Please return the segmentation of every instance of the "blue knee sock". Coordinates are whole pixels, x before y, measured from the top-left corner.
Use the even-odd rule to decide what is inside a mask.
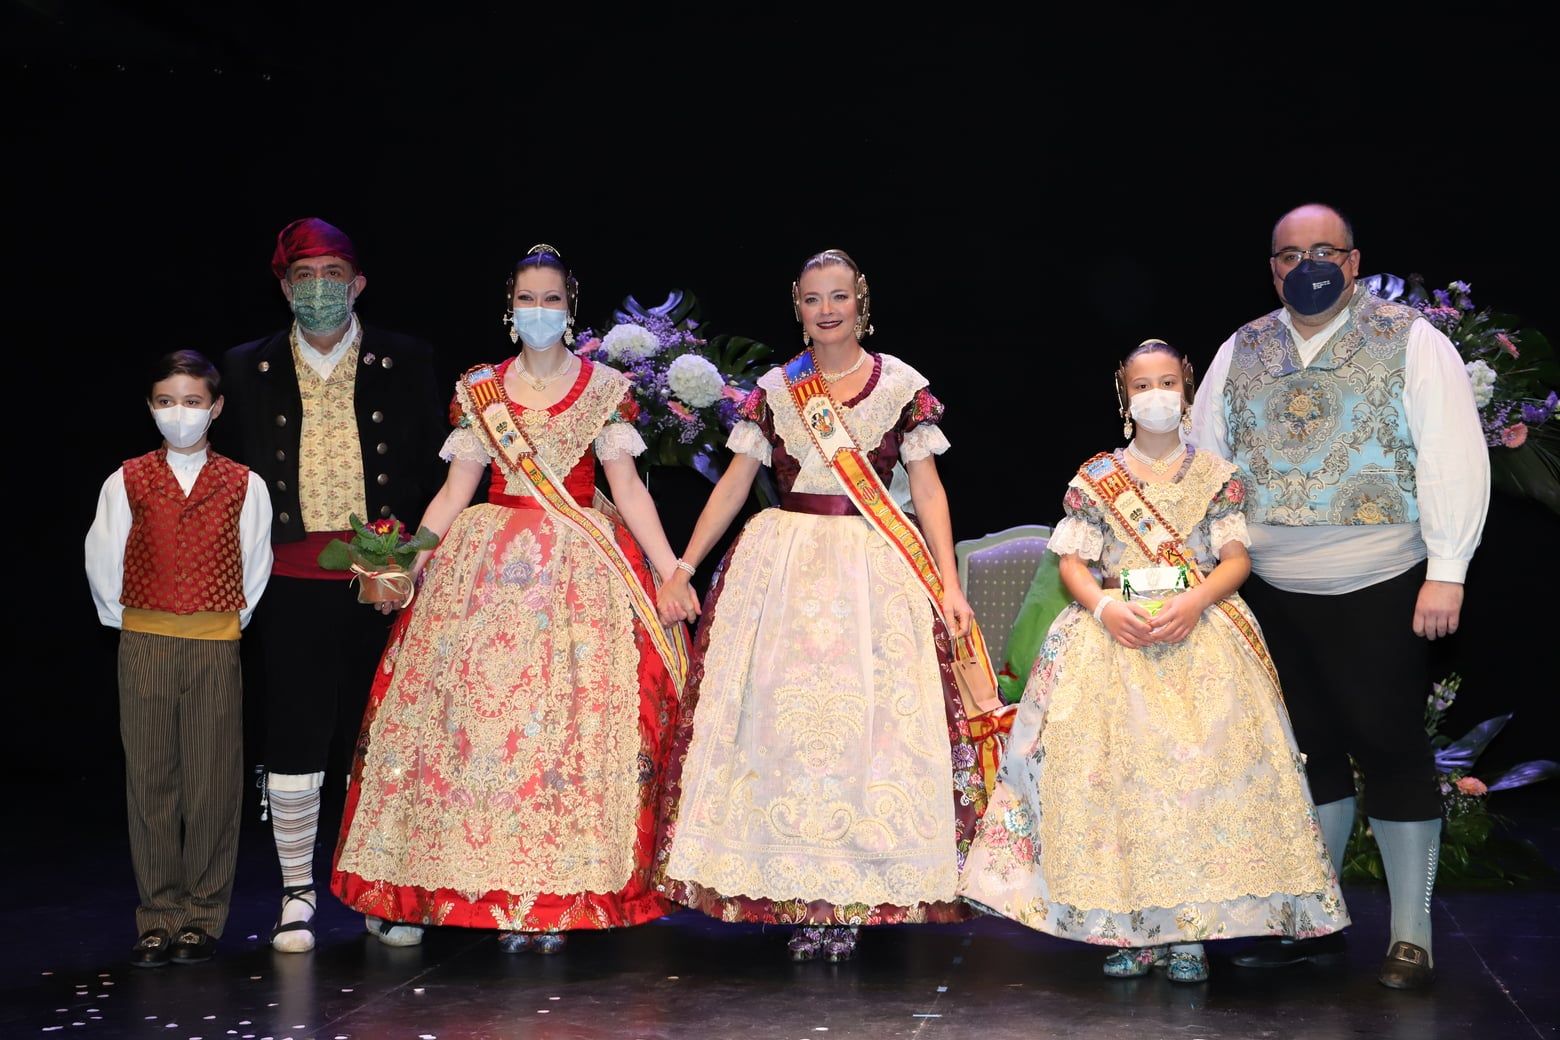
[[[1324,840],[1336,873],[1341,876],[1346,849],[1356,816],[1356,802],[1353,796],[1317,806],[1318,817]]]
[[[1431,924],[1430,905],[1440,848],[1441,820],[1405,821],[1389,821],[1370,818],[1370,824],[1381,852],[1391,899],[1391,942],[1406,941],[1431,951]]]

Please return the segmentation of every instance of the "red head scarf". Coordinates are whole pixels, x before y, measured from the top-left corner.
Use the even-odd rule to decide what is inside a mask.
[[[311,217],[297,220],[287,225],[278,235],[271,263],[272,270],[279,279],[284,278],[291,263],[301,259],[323,256],[334,256],[348,261],[358,273],[362,273],[351,240],[341,230],[322,220]]]

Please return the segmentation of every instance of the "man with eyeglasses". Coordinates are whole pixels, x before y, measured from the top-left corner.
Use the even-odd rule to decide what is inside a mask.
[[[325,772],[343,774],[387,633],[388,618],[358,601],[346,582],[351,573],[320,568],[317,554],[333,538],[351,539],[350,514],[366,522],[392,516],[413,527],[445,476],[438,452],[448,428],[432,347],[422,340],[360,323],[354,307],[367,282],[352,242],[339,228],[314,217],[289,223],[278,235],[270,266],[294,318],[289,327],[226,352],[221,367],[231,429],[239,440],[224,450],[263,477],[271,496],[274,563],[266,598],[253,619],[264,677],[266,794],[282,877],[282,905],[270,942],[280,952],[304,952],[316,944],[312,921],[318,903],[312,872]]]
[[[1360,258],[1350,223],[1329,205],[1307,204],[1285,214],[1273,228],[1269,266],[1281,308],[1240,328],[1218,349],[1193,408],[1193,442],[1238,463],[1246,480],[1253,574],[1242,591],[1268,638],[1331,858],[1339,872],[1355,816],[1352,756],[1363,775],[1365,808],[1386,869],[1392,908],[1389,948],[1377,979],[1392,988],[1419,989],[1432,983],[1430,901],[1438,859],[1442,807],[1423,717],[1431,680],[1428,642],[1457,631],[1466,569],[1480,538],[1489,499],[1489,461],[1469,379],[1454,345],[1413,308],[1385,301],[1357,286]],[[1264,940],[1233,959],[1245,967],[1272,967],[1340,958],[1345,944],[1340,933],[1318,939]]]

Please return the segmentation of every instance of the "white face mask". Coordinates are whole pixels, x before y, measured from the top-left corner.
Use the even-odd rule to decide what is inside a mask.
[[[547,351],[559,343],[567,328],[568,314],[564,309],[540,307],[515,307],[512,316],[512,324],[522,340],[535,351]]]
[[[190,447],[199,441],[208,428],[211,421],[211,410],[177,405],[151,411],[161,434],[171,447],[181,449]]]
[[[1154,433],[1167,433],[1175,430],[1181,421],[1182,409],[1182,396],[1179,391],[1157,388],[1139,393],[1130,399],[1130,413],[1134,421],[1145,430]]]

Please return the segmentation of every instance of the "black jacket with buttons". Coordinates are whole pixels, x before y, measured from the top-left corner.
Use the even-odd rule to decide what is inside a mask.
[[[368,520],[394,515],[413,528],[445,478],[446,466],[437,454],[448,432],[447,391],[438,383],[432,347],[424,341],[364,324],[355,372],[354,401],[362,450]],[[213,439],[222,453],[250,467],[263,478],[271,496],[273,518],[272,541],[280,544],[304,538],[298,487],[298,463],[302,402],[287,329],[268,337],[235,347],[223,354],[221,393],[225,399],[222,421],[214,426]]]

